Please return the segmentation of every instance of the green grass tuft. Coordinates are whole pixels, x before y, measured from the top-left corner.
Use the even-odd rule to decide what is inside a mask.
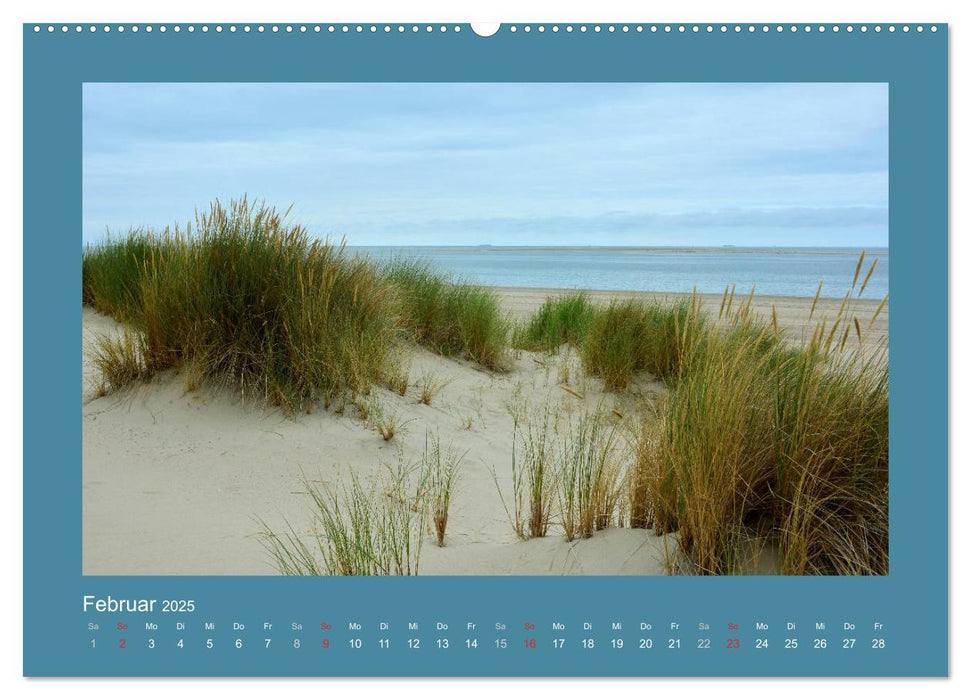
[[[367,489],[353,473],[350,480],[333,489],[319,486],[304,477],[303,485],[311,501],[314,523],[310,533],[301,533],[289,524],[287,531],[279,534],[272,531],[263,523],[261,540],[281,573],[287,575],[417,575],[422,545],[422,516],[403,495],[403,486],[392,477],[377,481]]]
[[[467,452],[459,453],[452,445],[442,446],[440,437],[437,433],[431,437],[426,431],[426,440],[425,449],[421,459],[422,483],[429,505],[431,520],[435,531],[438,547],[444,547],[451,503],[461,464]]]
[[[511,457],[512,495],[508,504],[494,472],[493,477],[513,529],[521,540],[546,536],[552,524],[559,523],[567,540],[591,537],[594,531],[612,527],[620,518],[620,505],[628,460],[626,445],[619,441],[615,427],[610,425],[601,407],[583,412],[577,416],[566,416],[548,403],[541,412],[524,405],[510,409],[513,419],[513,449]]]
[[[502,312],[498,296],[492,291],[475,285],[455,282],[448,276],[435,270],[427,263],[418,260],[396,259],[384,265],[382,274],[399,289],[404,312],[404,321],[417,342],[444,356],[458,355],[492,370],[503,371],[509,367],[508,339],[511,325]]]
[[[562,434],[560,448],[557,454],[558,490],[561,523],[567,540],[591,537],[595,531],[611,527],[615,522],[621,495],[626,463],[623,444],[618,441],[616,429],[607,423],[605,414],[599,409],[585,412],[575,419],[570,420]]]
[[[553,504],[557,475],[554,459],[555,445],[555,417],[547,406],[541,418],[525,419],[527,412],[523,407],[511,411],[513,419],[513,444],[511,457],[512,511],[508,506],[495,472],[493,477],[500,497],[516,535],[523,540],[546,536],[553,518]]]
[[[540,309],[525,323],[516,328],[513,340],[514,347],[527,350],[554,353],[564,344],[576,346],[581,343],[587,332],[590,321],[594,313],[594,308],[586,294],[581,291],[557,297],[548,297]]]
[[[123,322],[132,322],[138,319],[141,309],[142,292],[141,284],[145,266],[161,243],[157,235],[149,231],[134,229],[122,238],[109,238],[102,244],[85,246],[82,257],[82,301],[101,312],[112,316]]]
[[[217,380],[292,411],[348,392],[364,392],[385,376],[401,326],[395,289],[367,261],[345,255],[343,248],[311,238],[302,226],[286,224],[284,216],[261,204],[251,205],[245,198],[225,206],[216,200],[208,211],[197,215],[194,227],[133,235],[84,250],[84,298],[97,309],[133,326],[143,336],[145,365],[150,373],[191,363],[205,379]]]
[[[607,306],[596,308],[588,325],[588,330],[581,348],[582,360],[586,371],[601,378],[608,389],[620,391],[625,390],[638,372],[647,371],[662,379],[677,379],[695,344],[706,335],[707,321],[699,310],[697,299],[680,301],[673,304],[628,299],[611,301]]]

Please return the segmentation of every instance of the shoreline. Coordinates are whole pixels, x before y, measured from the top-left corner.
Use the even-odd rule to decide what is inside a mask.
[[[531,292],[541,293],[552,296],[581,292],[597,297],[613,297],[633,296],[658,299],[690,299],[694,292],[618,289],[603,289],[560,287],[507,286],[482,284],[478,285],[502,294],[506,293]],[[761,294],[756,291],[754,299],[769,302],[812,302],[815,296]],[[850,297],[854,303],[872,303],[874,310],[880,303],[882,299]],[[842,303],[843,297],[819,296],[819,303],[828,302]],[[716,298],[720,301],[724,293],[702,293],[697,294],[704,298]],[[749,293],[737,287],[735,293],[735,299],[746,298]]]
[[[347,245],[348,250],[386,249],[391,248],[436,250],[460,250],[470,252],[614,252],[695,254],[696,253],[761,254],[796,255],[844,255],[858,257],[863,250],[869,255],[877,257],[885,257],[889,255],[889,247],[878,247],[873,249],[863,246],[851,248],[834,248],[826,247],[786,248],[729,246],[725,247],[715,246],[597,246],[508,245],[442,245],[426,244],[409,246],[391,245]]]

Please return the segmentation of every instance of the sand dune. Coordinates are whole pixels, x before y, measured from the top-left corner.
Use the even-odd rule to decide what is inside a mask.
[[[300,474],[333,485],[351,469],[374,476],[397,459],[399,446],[409,458],[422,453],[427,430],[466,453],[451,509],[446,547],[439,548],[427,532],[419,566],[421,574],[664,574],[663,539],[643,530],[607,530],[586,541],[569,543],[560,535],[518,543],[496,489],[493,468],[503,489],[509,486],[513,422],[506,405],[521,399],[539,406],[549,400],[563,412],[578,409],[582,401],[557,386],[563,360],[542,363],[539,356],[524,352],[509,375],[492,375],[467,364],[415,349],[411,358],[411,378],[430,371],[450,381],[429,407],[420,403],[414,385],[404,397],[382,388],[374,389],[386,412],[398,411],[406,423],[404,434],[387,443],[350,410],[339,416],[324,410],[290,419],[276,409],[261,409],[257,400],[247,401],[212,388],[186,394],[183,380],[175,373],[164,374],[150,384],[92,399],[96,373],[85,358],[85,401],[83,405],[83,566],[85,574],[271,574],[277,572],[256,537],[260,517],[274,530],[283,530],[288,520],[299,530],[310,528],[306,496],[300,493]],[[654,388],[648,381],[641,396],[616,397],[599,391],[597,382],[572,369],[571,385],[585,393],[587,406],[600,400],[625,412],[634,401],[648,400]],[[84,314],[85,337],[121,331],[113,320],[86,308]]]
[[[535,411],[548,404],[561,414],[601,405],[620,423],[664,391],[662,385],[645,376],[630,395],[604,393],[598,380],[581,375],[576,357],[520,353],[510,374],[497,375],[415,348],[410,357],[411,386],[404,397],[379,387],[373,393],[387,413],[398,413],[405,428],[389,443],[350,410],[341,415],[323,410],[290,418],[277,409],[262,409],[260,397],[242,397],[214,387],[187,394],[183,377],[168,371],[148,384],[106,396],[95,397],[96,373],[86,352],[94,335],[121,332],[120,324],[85,307],[83,317],[85,352],[83,370],[83,570],[85,575],[220,575],[277,573],[257,536],[260,518],[277,531],[290,522],[300,532],[311,526],[306,496],[301,493],[300,476],[332,485],[352,470],[372,479],[398,458],[398,450],[408,459],[421,453],[428,433],[467,452],[455,491],[445,548],[436,547],[432,533],[426,533],[419,571],[423,574],[600,574],[657,575],[665,573],[665,539],[645,530],[611,529],[596,533],[591,539],[569,543],[559,533],[526,542],[517,541],[495,484],[509,492],[513,441],[510,405],[523,401]],[[760,297],[753,308],[767,314],[775,304],[780,323],[797,335],[803,331],[811,300]],[[510,314],[523,318],[540,305],[550,290],[501,289],[502,300]],[[449,381],[430,406],[420,404],[414,382],[425,372]],[[875,342],[886,342],[887,310],[874,323]],[[839,302],[823,300],[816,312],[835,315]],[[717,313],[720,297],[705,297],[705,306]],[[872,315],[878,304],[863,300],[859,309]],[[561,389],[564,383],[584,398]],[[595,299],[614,294],[593,292]]]

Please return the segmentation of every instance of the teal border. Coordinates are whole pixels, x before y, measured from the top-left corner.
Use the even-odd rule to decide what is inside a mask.
[[[483,39],[463,24],[461,32],[393,31],[357,29],[300,33],[299,28],[232,33],[226,24],[188,32],[154,31],[74,31],[24,29],[24,675],[340,675],[605,676],[609,675],[776,676],[945,675],[948,661],[948,27],[875,32],[818,30],[735,30],[679,31],[679,25],[594,31],[508,31]],[[323,579],[81,576],[81,426],[77,394],[80,378],[81,84],[98,82],[515,81],[887,82],[890,96],[891,468],[891,574],[873,578],[537,578]],[[339,628],[354,618],[367,626],[381,620],[444,620],[453,624],[507,622],[512,647],[522,643],[522,621],[536,621],[542,649],[411,654],[399,647],[378,655],[335,648],[326,653],[217,649],[208,654],[172,648],[116,654],[89,651],[87,624],[96,618],[81,612],[81,595],[196,599],[198,612],[185,618],[192,629],[204,619],[244,621],[249,626],[331,618]],[[638,653],[547,649],[548,623],[555,618],[568,624],[572,638],[582,620],[712,622],[714,646],[721,646],[723,622],[740,620],[743,649]],[[775,639],[784,620],[801,624],[883,621],[888,648],[878,653],[867,649],[785,652],[778,643],[763,652],[752,649],[751,621],[764,620]]]

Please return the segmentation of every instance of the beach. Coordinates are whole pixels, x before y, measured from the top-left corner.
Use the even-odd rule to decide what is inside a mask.
[[[751,310],[753,314],[767,321],[771,321],[774,308],[779,327],[784,329],[791,342],[798,343],[805,337],[811,337],[815,324],[822,318],[833,319],[837,317],[843,298],[819,298],[813,311],[813,299],[804,297],[757,295],[752,297]],[[520,288],[495,288],[501,297],[505,309],[516,319],[525,319],[535,312],[547,297],[562,294],[562,289]],[[872,347],[886,346],[889,328],[889,303],[882,306],[880,300],[852,298],[852,303],[860,318],[872,323],[865,338],[865,342]],[[586,290],[586,294],[595,302],[608,302],[612,299],[641,299],[649,301],[673,302],[692,299],[692,294],[622,291]],[[700,294],[702,310],[714,318],[718,317],[723,299],[723,294]],[[748,291],[736,290],[733,303],[736,307],[747,299]]]
[[[574,353],[564,351],[557,355],[517,351],[510,371],[495,374],[465,360],[443,357],[417,346],[410,348],[406,363],[411,383],[403,396],[382,386],[371,390],[385,413],[400,417],[398,435],[387,441],[353,411],[317,410],[292,416],[253,397],[208,384],[189,392],[181,370],[166,370],[147,383],[97,397],[97,373],[90,359],[90,345],[97,335],[121,334],[123,327],[111,318],[84,306],[83,423],[83,574],[88,575],[263,575],[279,573],[258,536],[267,528],[308,533],[314,524],[300,479],[331,488],[352,473],[372,481],[401,459],[421,454],[431,434],[462,453],[444,547],[438,547],[431,529],[424,533],[420,575],[494,574],[499,575],[662,575],[668,572],[669,552],[674,548],[673,535],[657,536],[653,530],[614,527],[597,531],[591,538],[569,542],[557,531],[544,538],[519,541],[507,513],[514,439],[512,407],[530,414],[547,409],[568,416],[598,407],[608,412],[619,429],[643,415],[666,392],[665,385],[645,372],[627,392],[607,392],[596,377],[585,376]],[[754,297],[752,310],[768,319],[774,306],[778,323],[795,343],[807,330],[812,298]],[[526,319],[555,289],[498,288],[501,304],[512,318]],[[446,383],[428,405],[421,403],[416,382],[422,375],[435,375]],[[868,343],[886,346],[889,308],[884,306],[869,332]],[[813,316],[836,316],[841,300],[820,299]],[[872,317],[880,302],[865,299],[854,302],[860,318]],[[648,293],[590,292],[595,302],[628,295],[655,297]],[[721,295],[705,295],[702,307],[717,317]]]

